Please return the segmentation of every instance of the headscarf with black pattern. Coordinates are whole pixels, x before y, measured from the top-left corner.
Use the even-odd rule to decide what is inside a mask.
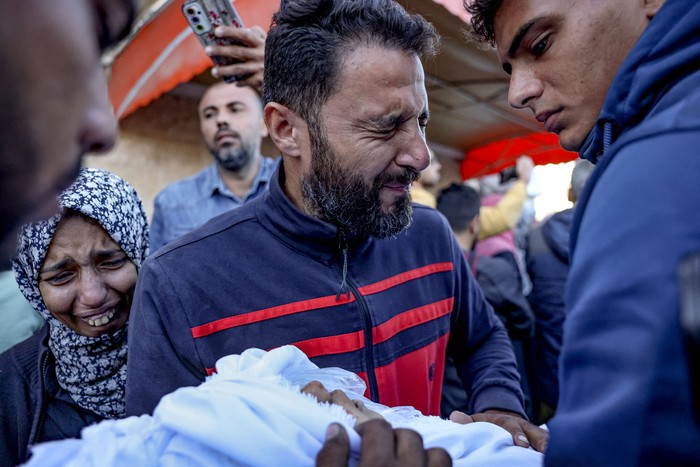
[[[58,213],[49,219],[25,225],[21,230],[18,241],[17,257],[13,261],[13,267],[19,288],[32,305],[49,324],[49,347],[56,359],[56,373],[59,383],[71,396],[79,406],[93,411],[107,418],[122,418],[125,414],[125,394],[127,343],[127,325],[112,334],[105,334],[98,337],[88,337],[79,334],[54,317],[46,307],[39,290],[39,273],[62,214]],[[142,202],[132,186],[117,176],[104,170],[82,168],[74,184],[57,197],[62,212],[70,209],[96,220],[129,257],[138,271],[148,252],[148,227],[146,214]]]

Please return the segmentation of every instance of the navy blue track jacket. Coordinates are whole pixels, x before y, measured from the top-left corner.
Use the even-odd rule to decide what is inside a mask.
[[[439,414],[441,387],[446,353],[453,355],[469,385],[470,409],[475,412],[496,408],[523,413],[519,379],[507,334],[475,282],[445,219],[433,209],[415,206],[412,225],[392,239],[347,238],[346,289],[340,295],[344,261],[337,228],[301,213],[284,194],[280,182],[284,175],[281,167],[272,179],[268,193],[188,234],[147,259],[140,274],[130,320],[127,395],[127,411],[129,415],[151,412],[162,396],[182,386],[198,385],[213,369],[218,358],[253,347],[270,349],[289,344],[296,345],[321,367],[337,366],[358,373],[368,384],[368,397],[387,405],[412,405],[426,414]]]

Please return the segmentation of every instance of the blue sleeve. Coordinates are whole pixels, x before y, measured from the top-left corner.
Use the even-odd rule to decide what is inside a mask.
[[[150,241],[149,250],[151,254],[155,252],[170,240],[166,238],[165,215],[159,195],[157,196],[154,202],[154,209],[150,227]]]
[[[453,238],[453,244],[456,280],[455,300],[450,341],[447,352],[455,361],[469,398],[469,413],[478,413],[490,409],[506,410],[517,413],[524,417],[523,398],[519,382],[519,376],[511,343],[504,327],[485,298],[470,270],[459,246]]]
[[[200,360],[190,331],[191,327],[184,310],[166,272],[161,268],[156,257],[150,257],[144,264],[139,276],[136,289],[129,322],[126,404],[127,415],[139,415],[152,412],[162,396],[184,386],[195,386],[201,383],[206,376],[206,371]]]
[[[641,140],[624,148],[611,159],[604,171],[594,174],[591,195],[582,201],[577,214],[581,219],[573,255],[566,298],[567,309],[560,367],[560,398],[556,415],[549,425],[551,434],[545,462],[552,465],[579,465],[584,458],[586,465],[623,465],[643,463],[650,465],[698,465],[700,426],[693,418],[687,356],[679,321],[679,288],[676,269],[685,256],[700,251],[700,222],[697,212],[700,201],[700,153],[700,133],[679,133]]]

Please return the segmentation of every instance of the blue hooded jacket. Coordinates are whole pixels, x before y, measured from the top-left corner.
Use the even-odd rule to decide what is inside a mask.
[[[695,211],[700,204],[700,3],[695,0],[667,0],[643,33],[616,75],[597,123],[581,149],[581,156],[598,164],[579,201],[572,230],[572,261],[566,298],[567,310],[560,367],[560,395],[557,415],[550,423],[551,436],[546,454],[546,465],[700,465],[700,428],[691,387],[690,368],[700,364],[690,361],[680,321],[682,287],[678,279],[678,266],[690,255],[700,252],[700,218]]]

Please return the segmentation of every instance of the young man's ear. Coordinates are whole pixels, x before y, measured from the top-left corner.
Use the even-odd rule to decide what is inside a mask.
[[[650,20],[654,17],[663,4],[664,4],[665,0],[643,0],[647,18]]]
[[[282,154],[294,157],[300,157],[302,152],[302,148],[308,138],[308,128],[304,120],[291,110],[285,106],[275,102],[269,102],[264,109],[264,120],[271,139]]]

